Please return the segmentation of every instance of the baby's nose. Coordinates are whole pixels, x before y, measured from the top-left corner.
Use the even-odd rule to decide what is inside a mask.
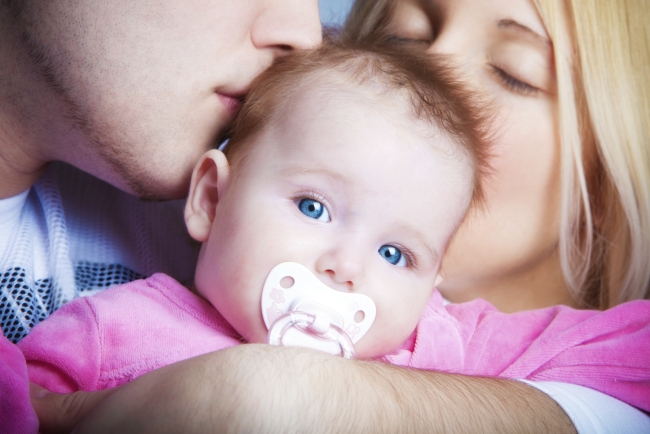
[[[354,248],[346,247],[331,250],[323,254],[318,260],[316,264],[316,272],[329,276],[328,279],[335,283],[335,289],[352,291],[359,288],[362,283],[364,270],[363,257]]]

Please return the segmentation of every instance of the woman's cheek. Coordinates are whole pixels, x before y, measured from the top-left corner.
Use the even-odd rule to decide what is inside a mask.
[[[497,129],[491,164],[494,170],[485,183],[486,195],[486,209],[472,211],[453,239],[443,261],[443,271],[446,280],[444,286],[454,287],[460,282],[480,282],[484,280],[496,281],[510,274],[525,271],[546,257],[556,246],[559,234],[559,216],[560,174],[559,144],[555,132],[554,99],[530,100],[521,107],[511,107],[501,119],[505,118]]]

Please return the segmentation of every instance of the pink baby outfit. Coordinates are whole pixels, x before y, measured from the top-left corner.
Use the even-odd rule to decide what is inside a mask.
[[[0,335],[0,431],[5,434],[19,434],[34,433],[38,432],[39,422],[37,416],[31,405],[29,391],[28,374],[23,355],[16,346],[11,343],[6,337]]]
[[[156,274],[145,280],[138,280],[103,291],[91,297],[80,297],[63,306],[34,328],[18,345],[26,359],[30,380],[54,392],[66,393],[79,390],[88,391],[112,388],[130,381],[147,372],[188,358],[238,345],[242,339],[211,304],[191,292],[171,277],[163,274]]]
[[[482,299],[468,303],[444,305],[441,295],[436,291],[414,333],[398,351],[381,359],[388,362],[404,366],[474,375],[505,377],[518,379],[563,381],[594,389],[650,412],[650,301],[635,301],[604,311],[581,311],[560,307],[504,315]],[[215,308],[166,275],[157,274],[148,279],[137,281],[68,303],[35,328],[19,345],[27,361],[30,380],[52,391],[63,392],[98,390],[118,386],[154,369],[188,358],[239,344],[243,341]]]

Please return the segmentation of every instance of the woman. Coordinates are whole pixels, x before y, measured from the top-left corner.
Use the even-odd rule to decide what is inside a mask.
[[[506,312],[561,304],[603,309],[637,298],[647,298],[650,290],[650,85],[650,41],[645,20],[650,14],[648,2],[542,1],[495,2],[431,0],[357,1],[346,29],[350,37],[361,38],[380,32],[421,46],[428,51],[448,54],[459,67],[460,73],[481,93],[496,101],[498,107],[493,177],[489,186],[489,210],[474,214],[460,230],[445,259],[446,282],[439,288],[450,300],[460,302],[479,297],[487,299]]]
[[[458,231],[444,260],[445,282],[438,288],[450,300],[457,303],[483,297],[506,313],[564,303],[573,307],[605,309],[630,300],[650,297],[650,109],[650,37],[645,20],[650,14],[648,2],[547,1],[403,0],[366,1],[358,0],[345,29],[347,37],[355,39],[387,37],[406,44],[419,44],[426,52],[446,54],[457,67],[460,75],[482,96],[496,102],[493,173],[486,189],[488,208],[472,214]],[[585,394],[586,401],[599,399]]]
[[[650,278],[650,87],[650,36],[644,22],[650,12],[645,2],[540,1],[536,4],[526,0],[361,0],[356,3],[345,30],[348,37],[363,38],[380,33],[434,52],[446,53],[478,93],[497,102],[493,174],[487,191],[488,208],[469,217],[458,233],[444,261],[445,282],[439,287],[446,297],[455,303],[483,297],[505,312],[560,304],[604,309],[628,300],[648,297]],[[582,395],[601,412],[622,408],[622,419],[594,421],[580,419],[559,395],[567,390],[547,385],[536,385],[556,397],[574,417],[575,428],[564,412],[547,396],[517,382],[405,371],[385,366],[332,359],[294,349],[250,346],[201,358],[155,372],[132,383],[108,399],[94,422],[100,425],[118,411],[126,421],[152,414],[159,416],[155,429],[189,421],[177,404],[180,393],[195,416],[204,412],[221,425],[263,430],[357,431],[531,431],[566,432],[612,427],[647,427],[648,417],[597,395]],[[154,405],[140,398],[140,389],[158,398]],[[237,410],[255,405],[254,415]],[[212,381],[205,381],[205,369],[210,369]],[[160,400],[165,393],[176,399]],[[202,381],[191,374],[202,372]]]

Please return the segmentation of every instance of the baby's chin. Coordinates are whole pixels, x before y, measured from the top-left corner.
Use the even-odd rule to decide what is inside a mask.
[[[402,340],[398,343],[392,342],[372,342],[369,340],[364,342],[365,336],[355,345],[356,358],[358,359],[367,360],[374,359],[394,353],[399,349],[403,342]]]
[[[265,328],[262,330],[254,330],[246,329],[248,330],[239,331],[240,336],[248,343],[258,343],[263,344],[267,343],[267,331]]]
[[[391,354],[397,351],[406,339],[403,340],[398,343],[391,341],[386,341],[378,340],[372,336],[364,336],[354,345],[355,355],[355,359],[367,360],[379,358],[386,355]],[[241,333],[241,336],[249,343],[260,343],[264,344],[268,343],[268,332],[265,327],[264,329],[252,330],[246,330],[247,334]],[[303,348],[308,348],[307,346]]]

